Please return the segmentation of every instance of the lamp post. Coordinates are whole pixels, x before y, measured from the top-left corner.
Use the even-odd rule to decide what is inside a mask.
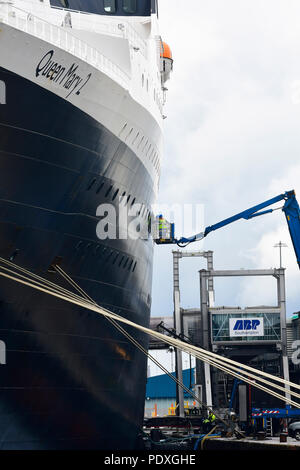
[[[287,246],[286,244],[281,242],[282,241],[278,241],[280,242],[274,245],[275,248],[279,248],[280,260],[280,266],[278,267],[282,268],[282,248],[288,247]]]

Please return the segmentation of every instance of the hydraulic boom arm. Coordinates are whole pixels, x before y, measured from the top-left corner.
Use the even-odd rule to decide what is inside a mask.
[[[158,227],[157,231],[158,235],[155,241],[158,244],[176,244],[179,246],[186,246],[192,242],[198,241],[206,237],[209,233],[241,219],[246,219],[246,220],[272,212],[278,209],[272,209],[262,210],[282,200],[286,201],[282,209],[285,214],[299,267],[300,267],[300,211],[298,203],[295,196],[295,190],[286,192],[264,202],[239,213],[213,225],[206,227],[204,231],[188,238],[183,237],[177,240],[174,235],[174,224],[169,224],[161,215],[157,219]]]

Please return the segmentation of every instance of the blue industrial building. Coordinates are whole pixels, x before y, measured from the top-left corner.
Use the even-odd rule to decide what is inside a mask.
[[[145,417],[160,416],[168,415],[173,413],[176,407],[176,383],[166,374],[156,376],[147,378],[146,392],[145,413]],[[183,384],[192,391],[195,383],[195,368],[183,370]],[[192,396],[186,392],[184,392],[185,407],[193,406],[194,401]],[[172,376],[176,377],[175,371]]]

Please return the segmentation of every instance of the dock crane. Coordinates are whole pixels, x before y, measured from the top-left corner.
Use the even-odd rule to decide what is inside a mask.
[[[175,227],[174,223],[170,223],[164,219],[162,215],[157,216],[156,221],[156,234],[154,238],[155,243],[159,245],[174,244],[178,245],[180,247],[185,247],[193,242],[199,241],[206,237],[208,234],[225,226],[241,219],[249,220],[249,219],[270,213],[278,209],[272,209],[262,210],[280,201],[285,201],[283,207],[281,208],[285,215],[296,256],[299,268],[300,268],[300,211],[298,202],[296,198],[295,191],[291,190],[277,196],[250,208],[210,226],[206,227],[204,231],[187,238],[183,237],[179,239],[175,239]]]

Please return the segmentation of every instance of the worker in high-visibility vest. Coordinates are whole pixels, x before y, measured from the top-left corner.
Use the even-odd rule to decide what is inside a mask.
[[[212,411],[210,411],[209,416],[208,418],[210,423],[212,426],[215,425],[216,420],[216,416],[214,415]]]
[[[205,419],[203,421],[204,432],[208,433],[212,428],[215,424],[216,420],[216,416],[214,415],[212,411],[210,411],[209,414],[209,416]]]

